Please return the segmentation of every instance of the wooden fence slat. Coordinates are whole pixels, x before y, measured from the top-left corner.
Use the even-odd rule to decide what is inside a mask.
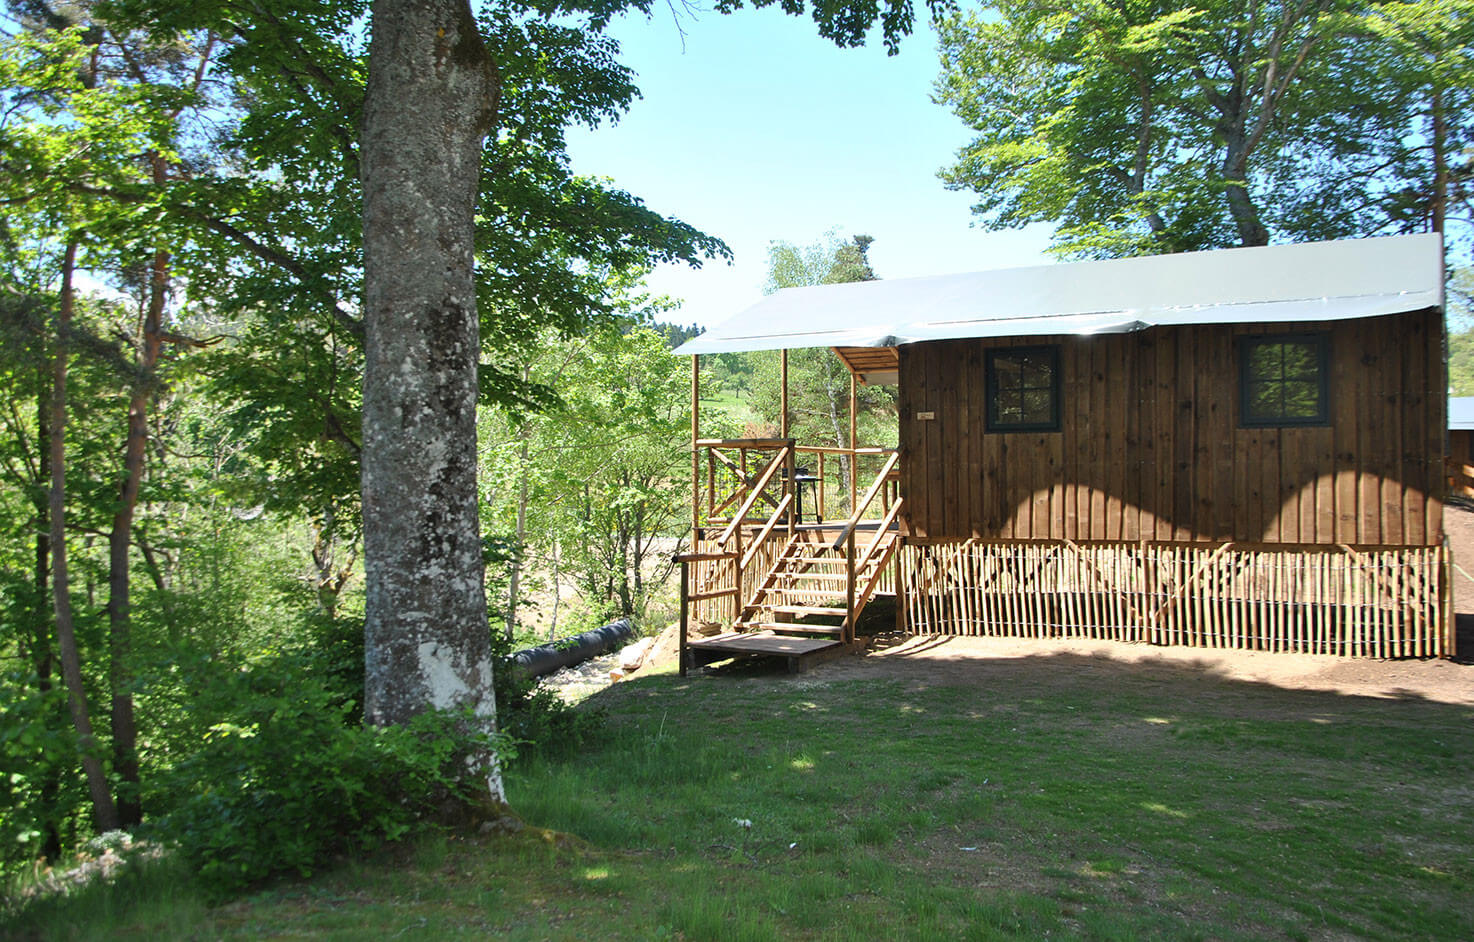
[[[1448,656],[1446,554],[1442,547],[1298,547],[1285,552],[1266,546],[1063,541],[970,541],[903,546],[899,569],[909,624],[927,633],[1034,638],[1067,637],[1361,657]],[[719,591],[721,585],[705,585],[703,592]]]

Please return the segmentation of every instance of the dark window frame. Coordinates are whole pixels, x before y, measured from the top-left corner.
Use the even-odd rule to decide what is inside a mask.
[[[1330,341],[1328,332],[1297,332],[1241,336],[1237,339],[1239,428],[1317,427],[1330,425]],[[1250,361],[1253,351],[1261,347],[1286,343],[1314,344],[1317,376],[1318,413],[1309,416],[1257,413],[1252,407]],[[1287,380],[1282,375],[1277,382],[1283,383]]]
[[[1061,430],[1062,394],[1061,344],[991,348],[985,351],[985,430],[991,433],[1027,432],[1056,432]],[[1026,354],[1047,354],[1050,364],[1050,387],[1051,419],[1047,422],[1013,422],[1001,420],[997,414],[998,397],[999,393],[998,374],[995,363],[999,357],[1016,356]],[[1020,386],[1019,391],[1040,388]]]

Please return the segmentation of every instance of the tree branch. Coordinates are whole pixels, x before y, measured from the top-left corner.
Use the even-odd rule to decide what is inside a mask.
[[[236,243],[262,260],[279,267],[296,277],[301,284],[329,306],[334,317],[344,329],[360,340],[363,335],[363,323],[348,311],[334,293],[325,289],[300,261],[283,251],[264,244],[242,230],[197,208],[184,206],[175,206],[171,208],[185,218],[196,222]],[[140,194],[77,183],[69,183],[66,188],[82,194],[112,199],[126,203],[144,203],[148,198]]]

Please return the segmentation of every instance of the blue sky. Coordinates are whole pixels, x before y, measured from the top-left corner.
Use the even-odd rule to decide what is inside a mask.
[[[860,49],[842,50],[819,38],[811,21],[768,9],[684,17],[685,46],[666,6],[652,18],[624,18],[611,28],[622,47],[621,61],[635,70],[643,97],[618,125],[569,134],[576,171],[610,178],[654,208],[724,239],[736,254],[733,266],[710,262],[699,271],[666,266],[651,276],[650,287],[686,302],[667,320],[712,324],[760,299],[770,240],[812,243],[828,231],[875,236],[870,258],[879,277],[896,278],[1046,263],[1047,227],[995,234],[971,226],[970,194],[946,191],[935,174],[970,137],[962,123],[928,97],[938,68],[932,31],[924,22],[891,58],[877,40]]]

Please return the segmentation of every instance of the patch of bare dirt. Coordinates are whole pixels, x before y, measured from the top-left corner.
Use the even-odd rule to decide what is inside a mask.
[[[984,674],[1005,672],[1012,683],[1031,686],[1051,683],[1050,674],[1058,674],[1060,660],[1068,661],[1073,681],[1088,673],[1109,674],[1151,684],[1189,670],[1223,680],[1264,684],[1286,689],[1329,692],[1353,696],[1419,700],[1474,706],[1474,665],[1444,660],[1380,660],[1158,646],[1098,640],[990,638],[921,636],[906,638],[883,638],[863,657],[842,658],[817,667],[804,677],[811,683],[871,676],[939,684],[966,684],[979,682]]]
[[[1067,679],[1059,676],[1064,663],[1072,681],[1091,673],[1114,676],[1117,682],[1145,684],[1168,682],[1190,671],[1228,682],[1255,683],[1286,689],[1474,706],[1474,502],[1449,503],[1444,522],[1454,559],[1455,607],[1459,621],[1456,660],[1387,660],[1158,646],[1099,640],[880,636],[863,657],[842,658],[816,667],[799,682],[820,683],[859,677],[889,678],[928,684],[967,685],[995,678],[1021,686],[1050,686]]]

